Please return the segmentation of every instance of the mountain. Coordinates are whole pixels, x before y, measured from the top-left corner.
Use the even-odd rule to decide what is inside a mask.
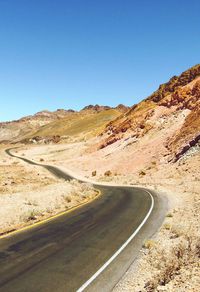
[[[62,136],[79,136],[87,134],[91,136],[95,135],[102,131],[105,125],[110,121],[114,119],[122,113],[128,107],[122,106],[115,108],[117,109],[106,106],[93,105],[89,105],[78,112],[71,109],[67,110],[63,109],[59,109],[53,112],[45,110],[37,113],[31,116],[27,116],[15,121],[0,123],[0,142],[8,143],[9,142],[15,143],[20,142],[26,142],[24,143],[33,142],[39,143],[46,142],[46,143],[53,142],[58,142]]]
[[[34,115],[27,116],[17,120],[6,122],[4,122],[0,123],[0,141],[3,142],[9,142],[14,141],[12,142],[18,141],[28,134],[35,131],[41,127],[51,122],[64,118],[64,117],[72,115],[75,112],[71,110],[67,110],[59,109],[57,111],[51,112],[46,110],[39,112]]]
[[[177,161],[185,153],[199,142],[200,130],[200,65],[198,64],[179,75],[181,76],[173,76],[168,82],[161,84],[157,90],[144,100],[130,108],[120,104],[114,108],[107,106],[97,105],[88,105],[78,112],[77,111],[60,109],[56,111],[52,112],[45,110],[30,116],[14,121],[0,124],[0,142],[6,142],[43,143],[58,142],[61,140],[75,138],[79,140],[99,136],[99,140],[97,143],[97,149],[103,149],[113,144],[117,145],[133,141],[136,148],[136,141],[141,144],[143,148],[147,148],[154,144],[155,150],[151,149],[149,156],[155,157],[158,151],[157,158],[167,157],[168,161]]]
[[[146,136],[147,132],[150,135],[156,135],[156,132],[166,127],[166,135],[163,141],[166,149],[172,155],[172,159],[177,160],[187,151],[198,143],[200,136],[200,66],[199,64],[184,72],[179,76],[172,77],[168,82],[161,85],[159,87],[153,94],[138,104],[133,106],[127,111],[108,124],[105,130],[102,134],[104,138],[100,145],[101,149],[106,147],[114,143],[119,140],[127,139],[131,137],[137,139]],[[170,121],[174,121],[176,126],[172,123],[170,128]]]

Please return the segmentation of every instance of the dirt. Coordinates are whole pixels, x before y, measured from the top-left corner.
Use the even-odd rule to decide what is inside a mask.
[[[71,170],[88,179],[125,185],[129,184],[148,187],[153,189],[168,197],[169,211],[161,228],[153,238],[147,238],[143,248],[137,261],[132,265],[127,273],[115,288],[114,291],[186,291],[197,291],[200,289],[199,256],[200,236],[199,232],[200,202],[199,198],[200,188],[200,147],[196,145],[176,163],[169,163],[167,157],[163,156],[165,150],[162,146],[163,139],[166,139],[167,129],[169,124],[174,126],[174,129],[183,122],[184,115],[170,117],[172,121],[168,120],[162,130],[158,131],[154,138],[149,139],[144,137],[140,141],[131,143],[124,141],[106,148],[97,152],[91,150],[94,141],[69,145],[43,146],[30,148],[25,151],[26,156],[32,156],[37,162],[42,157],[49,162]],[[109,176],[105,175],[106,171],[109,171]],[[169,128],[173,132],[173,126]],[[95,170],[95,178],[92,176]],[[157,141],[155,148],[154,144]]]
[[[10,157],[5,153],[5,150],[9,145],[0,148],[0,154],[1,158],[0,167],[0,212],[1,216],[0,229],[0,234],[4,234],[47,218],[92,199],[97,195],[97,192],[92,188],[90,184],[82,183],[75,181],[68,182],[57,178],[52,175],[46,170],[41,167],[30,165],[16,158]]]
[[[199,227],[200,213],[200,201],[199,197],[200,189],[200,177],[199,173],[200,157],[200,152],[189,160],[181,161],[179,168],[173,167],[169,169],[158,170],[156,178],[147,176],[137,183],[156,189],[159,192],[164,194],[168,197],[169,207],[169,211],[161,228],[153,238],[146,240],[138,258],[132,265],[113,291],[133,291],[137,292],[154,291],[175,291],[179,292],[190,291],[199,291],[200,287],[200,271],[199,267],[200,249],[200,231]]]

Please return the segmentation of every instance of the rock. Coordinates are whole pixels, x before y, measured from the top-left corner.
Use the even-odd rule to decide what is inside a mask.
[[[105,172],[104,175],[105,176],[106,176],[110,177],[112,174],[113,173],[109,170]]]
[[[89,105],[83,108],[82,111],[91,110],[96,112],[100,112],[104,110],[108,110],[112,108],[108,106],[102,106],[97,104],[95,105]]]
[[[93,177],[96,176],[97,172],[96,170],[92,172],[92,175]]]

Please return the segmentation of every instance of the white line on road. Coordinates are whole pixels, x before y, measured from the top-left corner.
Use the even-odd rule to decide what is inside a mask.
[[[137,234],[146,222],[148,219],[154,207],[154,199],[150,192],[146,190],[142,190],[144,191],[150,195],[151,199],[151,206],[145,218],[134,232],[127,240],[113,255],[95,274],[80,287],[77,291],[77,292],[81,292],[85,290],[103,271],[109,266],[112,262],[126,247],[132,240]]]
[[[132,240],[137,234],[146,222],[148,219],[154,207],[154,199],[150,192],[144,189],[142,190],[148,193],[151,198],[151,206],[145,218],[134,232],[127,240],[113,255],[95,274],[80,287],[77,291],[77,292],[81,292],[85,290],[103,271],[109,266],[112,262],[126,247]],[[14,155],[12,155],[18,158],[24,158]],[[43,164],[36,163],[39,165],[44,166]],[[74,175],[70,174],[69,175],[73,177],[75,177]],[[61,168],[55,167],[53,167],[59,169]],[[104,185],[102,184],[97,184],[100,185]],[[16,148],[18,148],[17,146]],[[29,160],[28,158],[27,160]],[[76,179],[78,179],[77,177]],[[105,186],[107,186],[106,184]]]

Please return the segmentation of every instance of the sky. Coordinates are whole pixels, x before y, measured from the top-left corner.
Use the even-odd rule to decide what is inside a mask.
[[[114,106],[120,103],[128,105],[133,105],[151,94],[162,83],[167,81],[171,76],[179,74],[190,67],[200,62],[200,20],[199,16],[200,6],[200,0],[170,0],[166,1],[154,0],[25,0],[0,0],[0,120],[3,121],[16,119],[45,109],[54,110],[61,108],[72,108],[78,110],[89,104],[100,104]]]

